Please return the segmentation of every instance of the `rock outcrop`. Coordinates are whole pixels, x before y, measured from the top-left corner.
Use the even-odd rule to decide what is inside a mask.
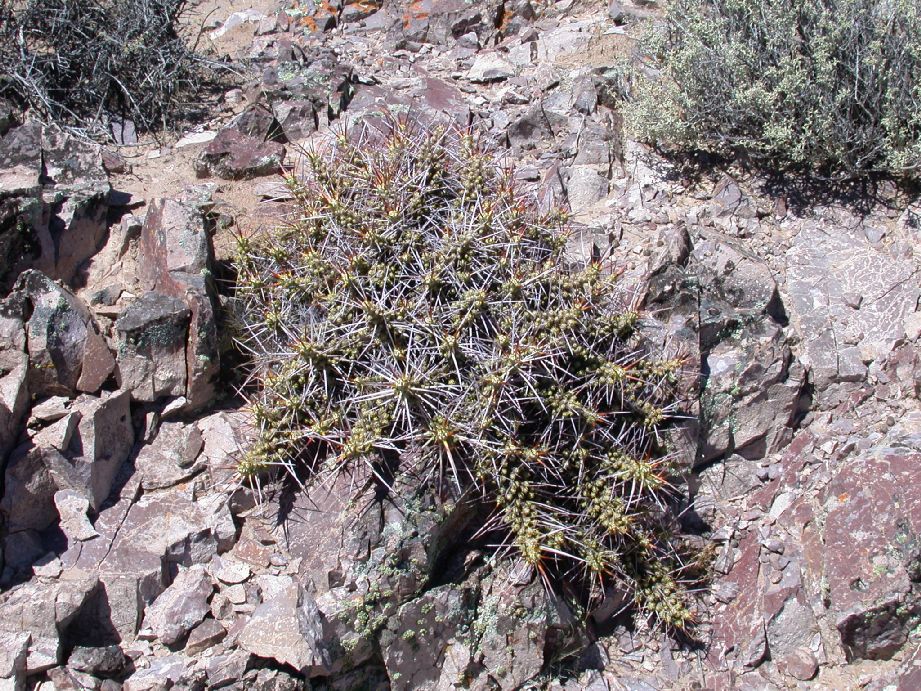
[[[0,387],[0,688],[101,690],[365,688],[379,689],[518,688],[540,683],[554,689],[655,688],[919,688],[921,503],[916,468],[921,461],[921,205],[893,194],[887,203],[853,209],[843,201],[814,200],[804,208],[757,177],[728,168],[687,181],[669,161],[624,138],[614,99],[626,44],[660,11],[656,2],[337,1],[219,8],[206,31],[215,51],[247,57],[244,85],[225,94],[222,111],[185,137],[116,152],[54,132],[0,105]],[[566,246],[574,261],[597,261],[621,273],[624,306],[642,308],[644,338],[686,362],[680,377],[681,419],[664,443],[680,472],[675,481],[676,523],[701,563],[688,563],[688,575],[708,573],[694,603],[698,621],[693,644],[624,615],[625,601],[614,591],[592,612],[580,612],[545,591],[539,574],[493,557],[488,536],[469,540],[482,519],[471,502],[447,503],[432,482],[395,475],[386,486],[368,472],[303,493],[273,474],[255,489],[241,484],[233,469],[256,424],[234,395],[242,380],[227,325],[232,234],[258,232],[279,222],[291,197],[280,180],[253,180],[296,168],[298,147],[319,145],[340,122],[378,124],[384,108],[430,123],[472,124],[516,164],[516,185],[572,210],[575,229]]]

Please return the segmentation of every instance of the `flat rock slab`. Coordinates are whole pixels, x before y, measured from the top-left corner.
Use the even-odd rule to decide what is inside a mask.
[[[280,581],[270,594],[264,592],[265,601],[258,606],[238,638],[240,647],[259,657],[270,659],[294,667],[307,676],[323,675],[329,672],[329,657],[323,646],[324,629],[322,617],[313,599],[291,577],[278,577]]]
[[[879,449],[846,463],[829,485],[825,502],[827,514],[824,527],[823,578],[828,582],[828,598],[843,645],[850,658],[887,659],[906,641],[910,622],[917,618],[921,605],[917,590],[917,566],[921,540],[921,453],[904,449]]]
[[[803,349],[800,359],[811,371],[817,391],[829,383],[864,380],[866,369],[864,363],[888,354],[897,340],[903,337],[905,319],[915,310],[921,291],[918,269],[910,260],[892,256],[885,250],[872,246],[862,234],[842,227],[829,228],[810,223],[797,234],[787,255],[787,307],[792,324],[802,339]]]

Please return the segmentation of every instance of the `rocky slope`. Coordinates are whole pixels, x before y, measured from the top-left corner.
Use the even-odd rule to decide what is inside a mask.
[[[110,150],[68,138],[7,111],[0,113],[0,280],[7,296],[0,305],[0,453],[4,459],[0,506],[0,688],[28,689],[562,688],[573,689],[916,688],[920,685],[921,561],[921,337],[921,206],[890,189],[857,201],[775,187],[747,175],[714,172],[689,182],[662,159],[622,137],[611,94],[641,20],[656,13],[654,3],[423,0],[362,2],[217,3],[206,28],[215,51],[247,63],[247,84],[228,93],[214,120],[167,144],[133,143]],[[685,461],[683,527],[711,558],[711,586],[699,594],[695,640],[679,640],[619,616],[616,596],[584,623],[528,574],[463,545],[471,508],[444,504],[408,483],[384,500],[362,476],[303,495],[276,483],[243,488],[233,475],[234,458],[250,439],[247,417],[227,385],[233,366],[224,319],[229,233],[271,228],[287,207],[276,173],[297,161],[297,150],[343,122],[372,118],[382,107],[477,126],[497,139],[524,185],[570,205],[579,226],[570,249],[574,258],[613,257],[646,317],[648,336],[689,359],[683,388],[688,416],[675,442]]]

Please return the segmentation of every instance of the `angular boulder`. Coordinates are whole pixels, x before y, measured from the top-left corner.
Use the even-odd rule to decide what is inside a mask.
[[[99,588],[99,578],[83,572],[74,571],[57,580],[49,581],[32,581],[16,586],[0,595],[0,632],[15,637],[25,633],[30,635],[23,672],[30,675],[49,669],[62,663],[63,645],[63,634],[89,604]]]
[[[144,619],[144,627],[149,628],[164,645],[172,646],[187,636],[189,632],[201,622],[210,610],[208,601],[213,591],[212,579],[203,565],[194,565],[180,572],[170,586],[160,594],[146,612]]]
[[[732,334],[716,345],[707,355],[705,363],[707,376],[701,398],[701,414],[704,431],[702,438],[701,461],[706,462],[730,453],[737,453],[749,459],[759,459],[779,450],[791,440],[794,419],[799,409],[799,398],[805,382],[805,372],[799,362],[794,359],[781,329],[768,319]]]
[[[184,300],[150,291],[128,306],[115,322],[118,338],[118,368],[121,387],[130,391],[134,400],[152,402],[166,396],[185,396],[187,381],[186,348],[191,312]]]
[[[291,666],[307,677],[322,676],[330,672],[331,663],[324,636],[324,619],[312,597],[290,576],[277,577],[278,581],[270,594],[264,594],[264,601],[258,606],[240,634],[237,645],[258,657],[269,659]]]
[[[135,466],[141,477],[142,487],[146,490],[162,489],[187,480],[203,470],[206,463],[204,459],[198,462],[203,443],[202,435],[197,426],[178,422],[166,422],[161,425],[156,437],[152,442],[142,447],[135,460]]]
[[[44,168],[44,180],[54,183],[50,195],[46,191],[45,198],[53,214],[48,227],[50,246],[44,248],[38,267],[55,278],[68,283],[75,277],[81,265],[98,251],[106,239],[108,227],[107,219],[111,189],[103,162],[102,151],[98,145],[83,141],[66,134],[46,129],[42,137],[42,149]]]
[[[210,174],[225,180],[247,180],[280,173],[285,155],[285,147],[277,142],[263,140],[234,128],[229,128],[221,131],[207,146],[196,162],[196,174],[200,177],[206,177]]]
[[[213,403],[214,380],[219,370],[219,355],[215,290],[210,279],[209,264],[211,256],[210,243],[201,213],[187,204],[168,199],[155,199],[150,204],[141,233],[138,263],[141,287],[184,301],[190,312],[190,322],[186,345],[186,395],[190,409],[198,409]]]
[[[36,395],[72,395],[77,391],[91,393],[98,391],[114,369],[115,361],[94,319],[86,307],[70,290],[59,285],[46,275],[34,270],[26,270],[17,281],[14,289],[30,304],[31,312],[26,326],[28,341],[30,391]]]
[[[84,262],[98,251],[105,239],[111,187],[104,169],[100,147],[59,132],[44,129],[39,123],[28,122],[8,132],[0,141],[0,222],[0,249],[7,262],[0,270],[0,282],[14,279],[21,270],[31,267],[67,284],[73,279]]]

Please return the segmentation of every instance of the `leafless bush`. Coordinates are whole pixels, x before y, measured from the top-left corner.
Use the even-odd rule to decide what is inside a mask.
[[[189,109],[189,100],[202,86],[204,61],[180,34],[180,23],[190,11],[187,0],[0,0],[0,93],[33,110],[43,118],[91,137],[111,136],[113,123],[130,119],[138,131],[155,131],[172,125],[180,115]]]

